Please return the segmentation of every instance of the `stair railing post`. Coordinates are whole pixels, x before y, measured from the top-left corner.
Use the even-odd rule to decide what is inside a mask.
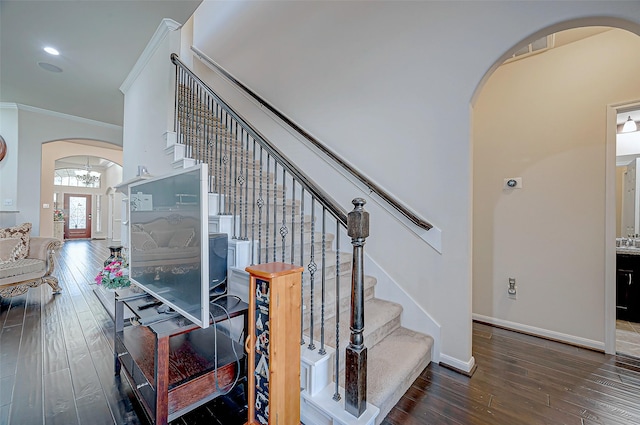
[[[364,249],[365,241],[369,234],[369,213],[364,210],[365,200],[361,198],[357,198],[352,201],[354,208],[348,215],[347,228],[353,247],[351,294],[350,343],[346,349],[345,358],[345,411],[359,418],[366,409],[367,377],[367,349],[364,344]]]

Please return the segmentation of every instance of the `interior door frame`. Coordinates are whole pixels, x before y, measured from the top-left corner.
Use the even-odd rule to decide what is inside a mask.
[[[607,105],[606,127],[605,182],[605,215],[604,250],[605,259],[604,272],[605,276],[604,311],[604,346],[606,354],[616,354],[616,248],[615,244],[616,236],[616,152],[617,126],[617,115],[620,110],[632,107],[640,108],[640,100],[623,102]]]

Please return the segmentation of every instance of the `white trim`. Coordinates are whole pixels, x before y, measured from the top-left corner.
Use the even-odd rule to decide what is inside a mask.
[[[449,366],[451,366],[466,373],[470,373],[473,369],[475,365],[475,359],[473,356],[466,362],[457,359],[453,357],[449,356],[445,354],[441,354],[439,363],[443,363]]]
[[[441,325],[421,306],[392,278],[388,274],[380,265],[367,254],[365,254],[365,265],[366,275],[376,276],[375,297],[394,302],[402,305],[403,309],[401,316],[401,326],[413,331],[429,335],[433,338],[432,361],[439,363],[441,359]]]
[[[606,116],[605,189],[605,231],[603,243],[604,247],[603,252],[605,258],[604,319],[604,351],[608,354],[616,354],[616,251],[615,247],[616,229],[616,211],[615,207],[616,187],[616,173],[617,159],[616,155],[617,129],[617,115],[619,109],[631,107],[640,107],[640,101],[636,100],[607,105]]]
[[[54,117],[68,120],[90,125],[118,130],[122,130],[123,127],[118,125],[107,123],[90,119],[67,114],[31,106],[22,104],[2,102],[0,104],[0,108],[5,109],[14,109],[37,113]]]
[[[343,168],[323,154],[310,142],[283,122],[271,112],[263,107],[257,100],[250,96],[243,90],[234,84],[232,84],[223,76],[223,81],[256,106],[275,123],[281,127],[311,150],[322,160],[338,172],[360,190],[364,193],[368,194],[370,199],[374,201],[407,228],[439,253],[442,254],[442,230],[435,225],[429,230],[425,230],[416,226],[403,215],[381,198],[372,192],[370,188],[355,178]],[[220,75],[219,71],[211,64],[213,64],[225,70],[229,75],[233,75],[196,47],[191,45],[192,52],[198,60],[218,75]],[[313,134],[307,130],[304,129],[309,134]],[[387,190],[383,186],[382,190]]]
[[[13,109],[17,110],[18,108],[18,104],[10,102],[0,102],[0,109]]]
[[[563,342],[574,345],[590,348],[595,350],[604,351],[604,343],[602,342],[562,333],[548,330],[531,326],[509,321],[473,313],[473,320],[475,320],[490,324],[525,333]]]
[[[161,44],[170,32],[178,30],[181,28],[181,24],[169,18],[164,18],[158,27],[147,45],[138,59],[130,72],[120,87],[120,91],[125,94],[140,74]]]
[[[345,410],[345,396],[343,387],[339,387],[340,400],[336,402],[333,398],[334,390],[334,385],[332,384],[327,386],[322,390],[312,397],[307,391],[301,391],[301,420],[304,424],[311,425],[374,425],[375,422],[380,412],[379,408],[367,402],[365,410],[359,418],[352,415]]]
[[[617,109],[608,105],[606,117],[605,162],[605,228],[603,246],[603,252],[605,260],[604,266],[604,351],[608,354],[615,354],[616,338],[615,328],[616,324],[616,252],[615,248],[616,228],[616,122]]]

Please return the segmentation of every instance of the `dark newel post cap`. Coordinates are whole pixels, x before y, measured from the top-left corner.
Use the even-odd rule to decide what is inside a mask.
[[[347,222],[348,226],[348,235],[352,238],[359,238],[363,239],[369,237],[369,213],[365,211],[363,207],[367,202],[362,198],[356,198],[351,201],[355,208],[349,213]]]

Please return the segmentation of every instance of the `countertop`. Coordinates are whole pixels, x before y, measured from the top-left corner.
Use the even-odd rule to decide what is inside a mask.
[[[616,252],[617,254],[636,255],[640,255],[640,248],[638,247],[616,247]]]

